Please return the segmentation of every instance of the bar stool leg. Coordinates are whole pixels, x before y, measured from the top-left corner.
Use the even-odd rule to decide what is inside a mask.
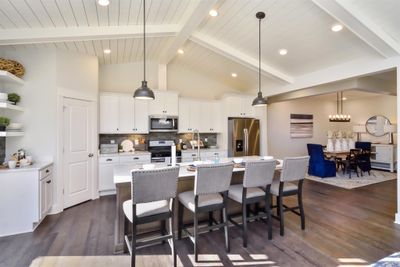
[[[132,223],[132,233],[131,250],[131,267],[135,267],[136,251],[136,224],[134,223]]]
[[[123,249],[123,253],[125,254],[129,253],[128,247],[126,242],[125,240],[125,236],[129,235],[128,234],[129,225],[129,221],[125,215],[124,218],[124,236]]]
[[[225,206],[222,211],[223,215],[223,221],[225,225],[224,226],[225,242],[226,250],[229,254],[230,250],[229,233],[228,226],[228,220],[226,206]]]
[[[178,203],[178,240],[181,240],[182,236],[183,220],[183,216],[184,208],[183,203],[182,205],[179,201]]]
[[[211,210],[208,215],[208,226],[212,226],[213,222],[213,213]],[[210,232],[212,232],[211,228],[209,231]]]
[[[198,253],[197,248],[198,232],[198,221],[197,214],[195,211],[194,216],[194,248],[195,262],[198,262]]]
[[[242,203],[242,233],[243,243],[243,247],[247,247],[247,205],[246,203]]]
[[[265,199],[265,211],[267,216],[268,228],[268,239],[271,240],[272,238],[272,225],[271,212],[270,203],[271,197],[270,199],[269,193],[267,193]]]
[[[305,218],[303,202],[302,197],[302,184],[300,184],[298,193],[298,202],[300,211],[301,223],[301,229],[304,230],[305,228]]]
[[[166,226],[166,220],[162,220],[161,223],[160,232],[161,236],[167,235],[165,234],[167,233]],[[165,239],[163,242],[162,240],[162,244],[165,244],[166,243]]]
[[[283,202],[283,198],[281,194],[280,194],[278,198],[278,206],[280,222],[280,235],[283,236],[284,236],[284,217]]]
[[[170,231],[169,234],[172,235],[171,242],[171,247],[173,259],[174,267],[178,266],[177,265],[177,253],[175,243],[175,233],[173,225],[174,225],[174,217],[173,214],[169,220],[169,227]]]

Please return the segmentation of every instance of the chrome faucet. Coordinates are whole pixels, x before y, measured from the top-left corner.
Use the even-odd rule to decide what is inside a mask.
[[[200,155],[200,136],[199,131],[198,129],[194,129],[192,135],[192,141],[194,141],[194,136],[197,132],[197,155],[196,160],[199,161],[201,160]]]

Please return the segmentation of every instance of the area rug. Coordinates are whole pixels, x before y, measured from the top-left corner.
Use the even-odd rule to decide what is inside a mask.
[[[338,172],[336,177],[332,177],[322,178],[314,176],[306,175],[306,179],[307,179],[339,187],[347,189],[352,189],[365,186],[382,182],[396,179],[396,173],[375,170],[371,170],[370,175],[368,173],[364,173],[364,176],[357,177],[356,173],[352,174],[352,179],[349,179],[348,174],[344,176],[341,171]]]

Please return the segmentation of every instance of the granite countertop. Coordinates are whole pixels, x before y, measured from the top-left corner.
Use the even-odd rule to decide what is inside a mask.
[[[119,153],[103,154],[99,154],[99,157],[104,157],[121,156],[131,156],[150,155],[151,153],[147,151],[137,151],[133,152],[123,152]]]
[[[53,164],[53,162],[34,162],[32,165],[10,169],[8,168],[0,169],[0,174],[4,173],[21,172],[34,171],[38,171],[49,166]]]

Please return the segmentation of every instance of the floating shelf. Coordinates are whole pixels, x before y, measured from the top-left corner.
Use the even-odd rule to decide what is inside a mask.
[[[20,132],[16,131],[15,132],[11,131],[0,131],[0,137],[12,137],[23,136],[24,134],[24,132]]]
[[[24,111],[25,109],[23,107],[15,105],[5,102],[0,102],[0,108],[19,111]]]
[[[26,82],[20,78],[14,75],[9,72],[2,70],[0,70],[0,83],[15,84],[22,85]]]

